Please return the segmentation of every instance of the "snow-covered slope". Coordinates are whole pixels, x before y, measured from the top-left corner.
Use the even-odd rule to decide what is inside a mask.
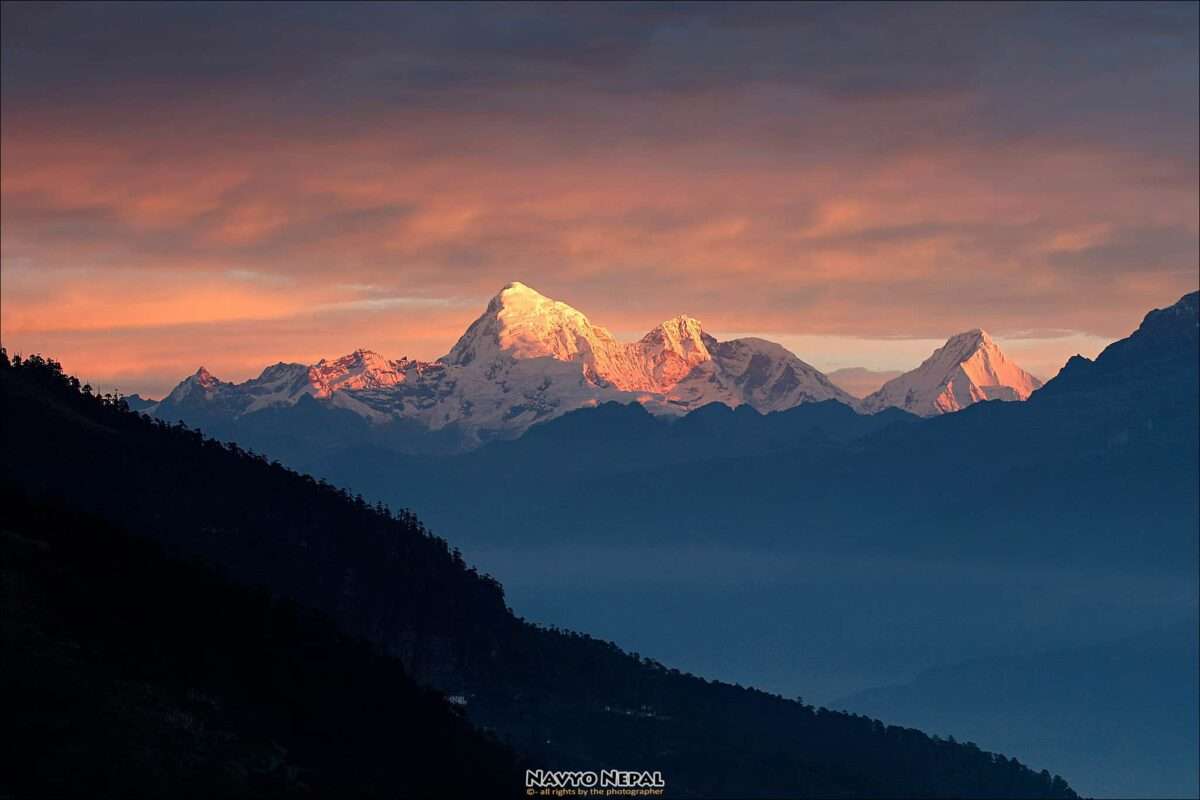
[[[753,338],[718,342],[692,317],[680,316],[660,324],[636,342],[624,343],[569,305],[548,298],[521,283],[504,286],[451,349],[438,361],[390,360],[366,350],[310,366],[280,363],[268,368],[257,378],[238,384],[221,382],[203,370],[185,380],[151,412],[166,416],[189,409],[235,417],[270,407],[295,405],[304,394],[379,422],[395,419],[410,419],[433,431],[455,424],[476,440],[498,435],[516,435],[532,424],[575,409],[611,400],[641,402],[654,413],[681,413],[714,401],[733,406],[748,404],[762,412],[782,410],[801,403],[835,399],[855,408],[857,401],[816,370],[777,344]]]
[[[985,331],[975,329],[952,337],[917,368],[887,382],[876,392],[863,399],[861,408],[870,413],[894,406],[922,416],[931,416],[956,411],[974,403],[986,400],[1025,400],[1042,385],[1041,381],[1009,360]]]
[[[798,358],[780,345],[759,338],[745,338],[719,342],[705,334],[703,341],[712,358],[696,366],[666,392],[667,401],[673,405],[688,410],[713,402],[721,402],[734,407],[745,403],[762,412],[782,410],[804,403],[833,399],[857,409],[858,401],[836,386],[822,373]]]

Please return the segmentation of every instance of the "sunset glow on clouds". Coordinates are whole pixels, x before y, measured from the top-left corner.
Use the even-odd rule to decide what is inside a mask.
[[[98,384],[158,394],[202,363],[223,378],[243,378],[278,360],[312,361],[365,346],[391,356],[441,356],[502,284],[518,279],[571,304],[621,335],[636,336],[663,319],[688,312],[716,334],[752,333],[777,339],[818,367],[910,368],[928,343],[976,326],[991,330],[1030,371],[1049,377],[1068,355],[1129,333],[1145,312],[1197,287],[1197,6],[727,6],[4,6],[0,331],[9,350],[52,354]]]

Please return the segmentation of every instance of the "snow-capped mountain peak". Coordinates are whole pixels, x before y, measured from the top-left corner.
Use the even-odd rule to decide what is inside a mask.
[[[685,358],[696,357],[698,361],[707,360],[712,357],[704,341],[705,334],[699,320],[686,315],[680,315],[658,325],[644,336],[640,342],[645,349],[656,348],[670,351]]]
[[[890,406],[895,406],[923,416],[932,416],[959,410],[976,402],[987,400],[1026,400],[1043,382],[1022,369],[1007,357],[986,331],[977,328],[953,336],[918,367],[884,384],[880,389],[863,400],[863,410],[874,412]]]
[[[658,325],[635,343],[625,346],[624,359],[628,366],[625,374],[616,378],[613,382],[632,391],[648,391],[667,393],[698,366],[712,361],[712,354],[704,339],[714,340],[705,334],[699,321],[686,315],[680,315]]]
[[[960,353],[966,357],[979,348],[995,347],[995,343],[989,334],[982,329],[976,328],[951,336],[942,349],[951,354]]]
[[[211,396],[225,384],[210,373],[205,367],[201,366],[190,376],[181,382],[164,398],[164,402],[182,403],[189,400],[195,401]]]
[[[344,389],[378,389],[390,387],[404,380],[404,374],[397,368],[397,364],[372,351],[360,349],[333,361],[322,359],[308,369],[308,378],[317,396],[325,397]]]
[[[491,361],[501,354],[520,359],[550,357],[562,361],[583,360],[598,349],[604,349],[617,342],[605,328],[592,325],[586,316],[566,303],[550,299],[523,283],[514,282],[505,286],[489,303],[483,314],[471,325],[446,356],[441,359],[444,363],[462,366],[479,361]]]
[[[622,342],[570,305],[547,297],[525,284],[514,281],[501,289],[445,356],[435,362],[389,359],[363,348],[342,357],[309,365],[280,363],[265,369],[259,377],[239,384],[222,383],[204,373],[185,380],[154,412],[168,416],[199,385],[206,412],[239,417],[269,408],[294,406],[306,395],[379,423],[402,418],[435,430],[456,425],[467,442],[518,434],[533,424],[571,410],[612,400],[620,402],[640,401],[654,412],[677,414],[717,401],[732,406],[748,404],[762,412],[783,410],[799,403],[835,399],[855,407],[857,401],[830,383],[826,377],[777,344],[749,338],[720,343],[694,318],[683,314],[661,323],[635,342]]]

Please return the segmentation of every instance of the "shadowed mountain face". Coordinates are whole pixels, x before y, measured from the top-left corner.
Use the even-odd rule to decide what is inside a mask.
[[[82,513],[160,545],[168,557],[207,561],[234,582],[251,584],[327,615],[344,634],[364,638],[417,681],[465,697],[468,718],[495,732],[533,764],[550,768],[661,769],[674,796],[1072,797],[1066,783],[1005,758],[854,716],[825,711],[764,693],[694,678],[589,637],[533,627],[509,613],[498,584],[468,568],[446,543],[429,535],[412,514],[391,514],[319,482],[188,431],[131,414],[119,400],[86,395],[53,365],[34,359],[14,366],[0,360],[0,399],[3,403],[4,484],[15,502]],[[104,544],[117,541],[107,533],[74,532],[46,531],[36,519],[18,530],[34,576],[63,564],[87,578],[110,562]],[[216,596],[227,592],[206,578],[191,584],[195,594],[177,620],[199,642],[169,633],[171,657],[187,659],[198,645],[228,648],[221,622],[233,607]],[[115,652],[112,637],[73,622],[68,636],[92,637],[106,657],[65,663],[85,680],[126,682],[143,674],[139,648]],[[156,612],[171,608],[180,587],[156,584],[138,564],[170,574],[174,568],[140,556],[114,573],[145,587]],[[155,761],[168,746],[143,748],[144,738],[109,730],[104,752]],[[4,659],[37,687],[39,648],[24,641]],[[218,684],[227,661],[206,656],[188,677],[203,686]],[[310,708],[303,682],[283,698],[301,731]],[[136,624],[132,636],[147,617],[101,602],[94,611],[107,627],[126,613]],[[63,770],[96,763],[94,756],[71,749],[61,754]],[[187,778],[167,769],[159,779],[163,794],[178,794]],[[16,737],[28,740],[33,719],[8,715],[2,724],[17,725]],[[60,718],[76,729],[93,709],[65,709]],[[245,714],[269,721],[270,713],[251,692]],[[192,614],[211,594],[214,613],[191,626]],[[41,615],[38,604],[21,601],[10,605],[18,615]],[[153,703],[130,704],[131,719],[152,717]],[[62,611],[75,620],[86,610],[70,595]],[[270,655],[276,678],[291,659],[282,651]],[[182,701],[172,684],[163,702],[168,713]],[[476,775],[480,781],[496,780],[506,768],[501,754],[495,772]],[[270,621],[269,606],[253,599],[248,606]],[[28,779],[27,762],[3,780]],[[234,761],[258,758],[255,741]],[[416,725],[415,719],[397,713],[394,725]],[[470,744],[454,756],[471,760]],[[428,706],[431,720],[445,708]],[[176,620],[150,615],[161,626]],[[257,636],[253,625],[236,635]],[[307,647],[314,633],[300,635]]]
[[[1040,396],[1043,402],[1050,402],[1051,397],[1101,402],[1105,395],[1115,395],[1112,402],[1135,403],[1139,393],[1145,393],[1147,401],[1154,402],[1153,386],[1156,380],[1163,379],[1162,393],[1184,392],[1182,400],[1194,400],[1195,396],[1186,394],[1189,379],[1194,380],[1198,345],[1197,318],[1200,313],[1200,293],[1192,292],[1167,308],[1150,311],[1138,329],[1128,338],[1115,342],[1104,350],[1094,362],[1080,356],[1074,356]]]

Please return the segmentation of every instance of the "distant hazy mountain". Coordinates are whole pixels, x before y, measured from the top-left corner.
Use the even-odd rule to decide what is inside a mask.
[[[139,394],[134,393],[123,397],[126,403],[131,410],[141,412],[153,407],[158,403],[156,401],[141,397]]]
[[[746,404],[733,409],[721,403],[711,403],[678,419],[652,414],[641,404],[612,402],[574,411],[531,428],[518,440],[497,442],[467,454],[432,461],[422,456],[391,453],[380,447],[341,448],[309,465],[320,474],[336,474],[341,483],[374,491],[394,480],[420,491],[428,485],[421,473],[436,477],[438,488],[419,495],[429,497],[433,491],[455,493],[462,485],[476,485],[481,497],[489,497],[511,481],[520,484],[522,475],[540,477],[517,490],[514,500],[527,491],[536,494],[560,480],[573,481],[572,476],[622,474],[686,463],[709,462],[775,453],[802,448],[814,453],[831,448],[839,450],[849,443],[892,426],[920,422],[918,417],[894,408],[874,415],[861,415],[838,401],[803,404],[784,411],[761,414]],[[571,490],[587,492],[587,483]]]
[[[901,370],[894,370],[877,371],[859,367],[849,367],[840,369],[827,373],[827,377],[836,385],[855,397],[862,398],[874,392],[887,382],[903,374]]]
[[[1042,385],[1041,381],[1009,360],[985,331],[975,329],[952,337],[917,368],[890,380],[862,401],[863,409],[871,413],[890,406],[898,407],[921,416],[933,416],[959,410],[977,402],[988,400],[1025,400]]]
[[[261,420],[250,419],[259,412],[295,407],[308,397],[327,409],[347,411],[377,427],[371,438],[386,441],[403,432],[413,450],[457,449],[495,438],[512,438],[536,423],[572,410],[608,401],[641,402],[653,412],[676,415],[713,402],[749,406],[764,413],[832,399],[854,406],[858,401],[779,345],[753,337],[721,342],[704,332],[698,321],[684,315],[664,322],[636,342],[622,343],[571,306],[550,299],[520,283],[508,284],[444,357],[434,362],[391,360],[366,350],[312,365],[280,363],[268,368],[257,378],[237,384],[220,381],[202,367],[148,412],[165,419],[182,419],[224,436],[226,427],[237,423],[240,435],[256,436]],[[277,412],[268,425],[277,429],[284,423]]]

